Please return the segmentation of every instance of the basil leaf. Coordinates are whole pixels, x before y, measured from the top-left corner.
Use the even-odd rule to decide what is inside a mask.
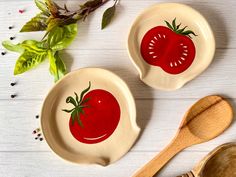
[[[7,50],[15,52],[23,53],[24,52],[24,48],[19,44],[16,44],[16,45],[12,43],[9,41],[3,41],[2,44],[2,46],[6,48]]]
[[[49,50],[48,52],[48,56],[50,63],[50,72],[54,77],[55,82],[57,81],[65,75],[66,71],[66,67],[64,63],[61,59],[59,55],[59,52],[55,52],[55,54],[53,51]]]
[[[47,27],[47,26],[46,22],[48,18],[45,14],[41,12],[24,25],[20,31],[20,32],[24,32],[39,31],[45,31]]]
[[[54,28],[51,32],[49,32],[47,41],[49,45],[52,50],[56,51],[64,49],[70,45],[70,44],[75,38],[77,34],[77,24],[75,23],[72,24],[63,26],[64,27],[59,27],[59,26]]]
[[[102,22],[101,29],[104,29],[111,21],[115,13],[115,10],[116,8],[114,4],[113,6],[107,9],[104,13],[102,18]]]
[[[47,55],[46,49],[44,52],[31,51],[25,50],[23,54],[19,57],[15,65],[14,74],[15,75],[20,74],[31,69],[32,68],[36,66],[45,60],[45,59]]]
[[[87,7],[88,7],[92,8],[97,6],[102,3],[102,0],[90,0],[88,1],[82,6]]]
[[[34,53],[46,52],[44,51],[47,50],[47,48],[44,48],[45,42],[46,41],[41,41],[41,42],[34,40],[26,40],[22,42],[21,45],[23,49],[24,47],[24,49]]]
[[[58,7],[59,9],[59,6],[51,0],[45,0],[45,2],[47,6],[47,7],[52,15],[52,16],[57,17],[58,17],[59,12]]]
[[[40,0],[34,0],[36,5],[45,15],[49,16],[50,15],[47,7],[44,1]]]
[[[47,23],[47,27],[46,31],[48,31],[49,32],[57,26],[59,26],[60,22],[61,24],[61,19],[59,18],[55,18],[51,16],[52,17],[49,17],[46,23]]]

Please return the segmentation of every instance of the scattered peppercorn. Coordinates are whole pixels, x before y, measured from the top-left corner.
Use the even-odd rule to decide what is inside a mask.
[[[14,37],[10,37],[10,40],[14,40],[16,38]]]
[[[1,55],[5,55],[7,53],[5,52],[1,52]]]
[[[12,28],[13,30],[13,26],[12,26],[7,27],[11,30]]]
[[[9,85],[14,86],[16,85],[16,82],[14,82]]]
[[[38,136],[38,137],[42,135],[40,133],[36,135]]]
[[[10,98],[14,98],[18,95],[14,94],[10,96],[12,97]]]
[[[34,116],[36,117],[37,120],[39,117],[39,115]]]
[[[43,141],[43,138],[38,139],[41,141]]]
[[[38,128],[34,130],[33,133],[34,134],[35,134],[40,131],[40,128]]]
[[[37,138],[39,137],[35,137],[35,140],[39,139]]]
[[[24,13],[24,10],[21,9],[20,8],[19,13],[23,14],[21,13]]]

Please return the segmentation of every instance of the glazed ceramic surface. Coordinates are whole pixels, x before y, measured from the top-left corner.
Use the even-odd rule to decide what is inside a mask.
[[[107,165],[117,160],[128,151],[136,140],[140,130],[136,123],[136,110],[134,100],[127,85],[119,77],[107,70],[96,68],[83,68],[68,74],[52,88],[45,100],[42,108],[41,119],[41,124],[43,133],[48,144],[55,153],[66,160],[77,163],[95,164]],[[79,113],[72,124],[72,116],[63,110],[65,109],[70,110],[74,108],[73,104],[68,104],[74,96],[76,101],[75,93],[78,94],[77,100],[79,100],[81,92],[87,88],[87,90],[81,102],[84,111]]]
[[[182,87],[186,83],[194,78],[201,73],[208,67],[212,60],[215,52],[215,40],[210,26],[202,15],[191,7],[182,4],[172,3],[165,3],[152,6],[140,14],[134,22],[130,30],[128,38],[128,49],[130,57],[132,61],[138,70],[142,81],[151,87],[164,90],[174,90]]]

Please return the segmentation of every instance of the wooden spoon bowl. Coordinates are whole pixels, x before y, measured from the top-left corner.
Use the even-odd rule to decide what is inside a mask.
[[[220,146],[216,148],[211,152],[203,159],[198,163],[192,171],[177,177],[236,177],[236,143],[228,143]]]
[[[201,99],[192,106],[186,113],[183,119],[183,121],[180,127],[180,129],[187,128],[190,132],[195,138],[195,144],[201,143],[207,141],[216,137],[222,133],[230,124],[232,121],[233,117],[233,113],[232,108],[228,102],[221,97],[219,96],[208,96]]]
[[[233,112],[232,108],[228,102],[219,96],[208,96],[201,99],[194,104],[186,113],[175,137],[169,145],[161,152],[150,161],[132,177],[151,177],[157,173],[167,162],[179,152],[186,148],[190,146],[208,141],[216,137],[221,134],[224,130],[228,128],[232,121],[233,117]]]

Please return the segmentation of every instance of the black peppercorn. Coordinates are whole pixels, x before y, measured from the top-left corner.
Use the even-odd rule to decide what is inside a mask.
[[[12,26],[7,27],[11,30],[12,28],[13,30],[13,26]]]
[[[9,85],[14,86],[16,85],[16,82],[14,82]]]
[[[35,140],[39,139],[37,138],[39,137],[35,137]]]
[[[7,53],[5,52],[1,52],[1,55],[5,55]]]
[[[40,133],[36,135],[38,136],[38,137],[42,135]]]
[[[37,120],[39,117],[39,115],[34,116],[36,117]]]
[[[14,37],[10,37],[10,40],[14,40],[16,38]]]
[[[10,96],[12,97],[10,98],[14,98],[18,95],[14,94]]]
[[[43,141],[43,138],[38,139],[41,141]]]

